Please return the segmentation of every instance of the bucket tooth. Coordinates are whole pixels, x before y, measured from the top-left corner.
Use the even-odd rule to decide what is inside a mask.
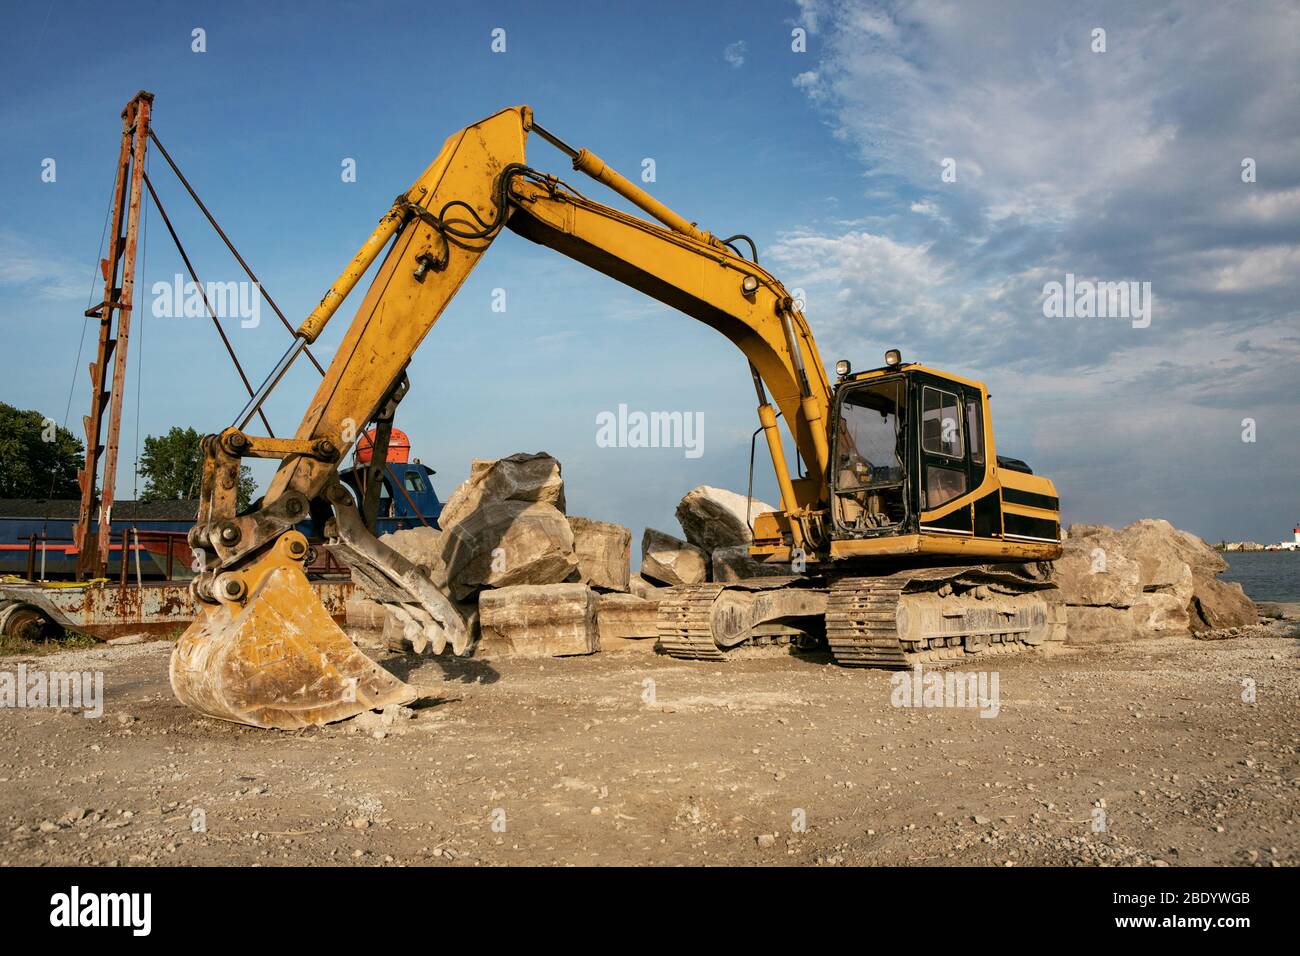
[[[173,691],[182,703],[207,716],[258,727],[291,730],[333,722],[388,705],[409,703],[417,697],[416,689],[392,675],[364,655],[331,618],[312,589],[300,565],[286,562],[261,575],[245,603],[226,602],[205,606],[178,642],[171,657],[170,674]]]

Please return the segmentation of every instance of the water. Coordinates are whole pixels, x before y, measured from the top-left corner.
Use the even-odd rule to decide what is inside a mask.
[[[1220,574],[1222,579],[1240,583],[1247,596],[1256,601],[1287,602],[1300,602],[1300,551],[1278,551],[1274,552],[1225,552],[1220,554],[1229,564],[1229,568]]]

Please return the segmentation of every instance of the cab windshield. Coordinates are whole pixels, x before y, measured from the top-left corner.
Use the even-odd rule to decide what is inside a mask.
[[[901,423],[899,412],[903,394],[902,381],[893,381],[856,389],[845,396],[841,408],[840,426],[838,436],[837,467],[853,479],[846,484],[861,485],[901,482],[903,478],[903,466],[900,447]]]
[[[906,390],[904,380],[899,378],[856,387],[845,392],[841,400],[832,466],[835,520],[840,529],[864,531],[895,526],[905,518],[904,415]]]

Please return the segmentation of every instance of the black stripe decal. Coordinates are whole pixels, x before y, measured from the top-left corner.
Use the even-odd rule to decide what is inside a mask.
[[[1018,489],[1003,487],[1002,492],[1003,501],[1009,504],[1015,504],[1055,511],[1059,510],[1059,499],[1055,497],[1026,491]]]
[[[1001,533],[1001,507],[998,494],[996,490],[974,502],[974,534],[981,537],[992,537]]]
[[[938,519],[923,519],[924,524],[934,528],[949,530],[958,530],[968,532],[972,530],[970,506],[966,505]]]
[[[1059,539],[1059,524],[1055,521],[1009,513],[1003,513],[1004,533],[1055,540]]]

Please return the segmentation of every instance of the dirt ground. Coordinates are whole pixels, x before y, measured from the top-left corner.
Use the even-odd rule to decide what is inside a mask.
[[[387,659],[388,665],[429,694],[412,711],[293,734],[251,729],[195,716],[173,700],[167,680],[168,642],[83,649],[2,661],[2,669],[103,670],[105,711],[97,720],[69,711],[0,708],[0,864],[287,864],[328,865],[669,864],[1294,865],[1300,853],[1297,743],[1300,739],[1300,663],[1293,625],[1277,624],[1231,640],[1160,639],[1125,645],[1052,648],[994,659],[980,666],[998,675],[1000,711],[991,719],[970,708],[904,708],[891,705],[891,674],[836,668],[826,656],[766,653],[718,664],[681,662],[636,650],[565,659],[490,662]]]

